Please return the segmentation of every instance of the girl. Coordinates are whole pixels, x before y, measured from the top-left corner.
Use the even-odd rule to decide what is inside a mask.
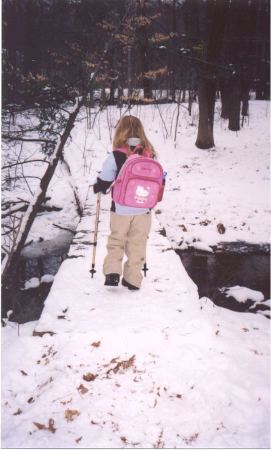
[[[142,277],[141,270],[145,261],[146,248],[147,240],[151,225],[151,211],[148,209],[123,206],[112,201],[110,216],[110,228],[111,232],[108,238],[107,249],[107,254],[104,261],[103,270],[105,277],[105,285],[110,286],[118,286],[122,269],[122,261],[125,252],[127,259],[123,268],[123,272],[122,285],[131,290],[138,290],[141,285]],[[123,116],[116,129],[113,141],[113,151],[105,161],[96,183],[94,185],[94,193],[101,192],[105,194],[108,188],[117,177],[122,166],[135,147],[141,145],[141,154],[155,157],[155,151],[152,145],[146,137],[143,126],[139,119],[130,115],[128,116]],[[117,149],[123,148],[127,150],[127,155]]]

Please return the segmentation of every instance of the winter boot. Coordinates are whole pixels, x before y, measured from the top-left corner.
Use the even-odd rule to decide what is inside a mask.
[[[104,285],[109,286],[118,286],[120,278],[120,275],[116,273],[111,273],[106,275],[105,276],[105,281]]]
[[[122,279],[122,285],[126,287],[130,290],[139,290],[139,288],[133,285],[128,282],[123,278]]]

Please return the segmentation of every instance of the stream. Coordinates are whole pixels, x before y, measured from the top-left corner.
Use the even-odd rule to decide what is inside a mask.
[[[228,243],[217,249],[212,254],[194,249],[184,250],[176,250],[188,274],[198,287],[200,297],[208,297],[218,306],[241,312],[256,312],[260,310],[264,313],[270,311],[269,305],[261,304],[249,299],[244,302],[238,302],[232,297],[228,297],[219,289],[229,286],[243,286],[263,293],[265,299],[270,299],[270,255],[268,246],[261,246],[242,243]],[[6,318],[8,311],[12,310],[8,320],[19,323],[23,323],[40,319],[45,300],[48,295],[53,282],[53,278],[62,263],[67,256],[74,233],[68,232],[62,232],[58,240],[42,241],[25,248],[22,254],[18,277],[12,284],[12,289],[2,292],[2,318]]]
[[[176,250],[188,274],[198,287],[199,297],[208,297],[218,306],[230,309],[234,311],[242,312],[270,311],[268,305],[260,304],[248,298],[245,302],[238,302],[235,298],[227,296],[220,290],[225,287],[239,286],[262,292],[265,300],[270,299],[270,252],[268,246],[262,246],[240,242],[238,243],[225,243],[222,248],[215,249],[213,253],[204,252],[193,249],[184,251]]]

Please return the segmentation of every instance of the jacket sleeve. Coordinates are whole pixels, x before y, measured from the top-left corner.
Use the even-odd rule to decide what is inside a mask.
[[[102,193],[106,194],[106,191],[115,179],[117,171],[117,167],[113,153],[111,153],[105,161],[103,165],[102,170],[99,175],[96,182],[93,187],[94,193],[102,192]]]

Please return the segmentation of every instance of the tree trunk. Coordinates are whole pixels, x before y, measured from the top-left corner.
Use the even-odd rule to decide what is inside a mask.
[[[228,81],[224,79],[225,80],[222,80],[220,84],[221,102],[222,107],[221,112],[221,118],[226,119],[230,118],[229,117],[229,96]]]
[[[242,112],[241,113],[243,117],[246,116],[248,116],[249,95],[249,84],[247,80],[243,78],[242,82],[241,93],[242,108]]]
[[[239,131],[240,129],[240,114],[241,100],[240,79],[238,75],[231,80],[230,84],[229,105],[229,127],[228,125],[229,130],[234,131]]]
[[[144,98],[148,99],[152,99],[152,93],[151,84],[151,80],[144,75],[149,71],[149,65],[148,60],[147,51],[146,47],[141,47],[141,53],[142,69],[143,77],[142,81],[144,94]]]
[[[112,80],[110,84],[110,88],[109,103],[110,105],[114,105],[115,101],[115,82]]]
[[[208,42],[206,62],[212,65],[206,65],[205,73],[199,73],[198,91],[199,109],[199,123],[197,139],[195,145],[202,149],[207,149],[214,146],[213,128],[215,99],[216,93],[216,63],[218,60],[223,39],[227,13],[227,9],[229,5],[229,0],[220,0],[212,4],[214,8],[211,30]],[[206,69],[208,73],[206,75]]]
[[[206,149],[210,148],[214,146],[213,130],[214,112],[215,98],[216,88],[216,84],[215,80],[211,80],[203,78],[199,80],[198,89],[199,113],[199,122],[197,139],[195,144],[198,148],[202,149]]]

